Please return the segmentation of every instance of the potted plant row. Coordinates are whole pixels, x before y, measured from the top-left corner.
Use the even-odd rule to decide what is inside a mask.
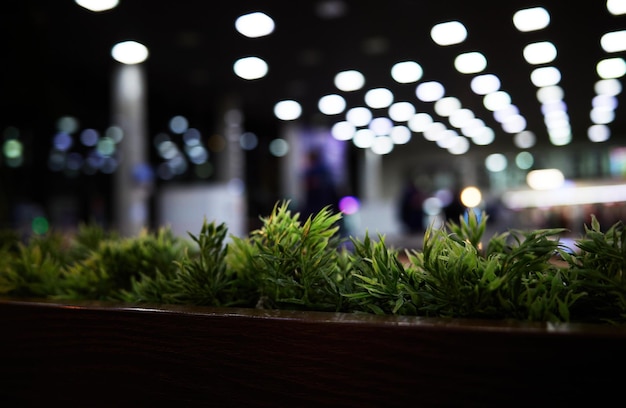
[[[203,220],[199,233],[178,238],[166,226],[128,238],[94,225],[82,225],[73,236],[52,232],[23,241],[12,231],[2,233],[0,252],[0,346],[5,353],[1,370],[0,399],[22,405],[54,402],[98,406],[176,403],[227,406],[309,405],[386,406],[404,405],[413,398],[425,405],[503,406],[543,402],[577,402],[593,397],[596,403],[616,396],[622,380],[617,371],[626,360],[623,350],[626,339],[626,231],[621,221],[604,230],[594,216],[573,250],[560,243],[566,229],[511,230],[484,237],[489,214],[472,211],[441,228],[427,228],[421,248],[394,248],[387,245],[384,236],[345,237],[340,234],[341,214],[326,208],[306,219],[290,209],[290,201],[281,201],[262,219],[261,227],[245,237],[230,236],[226,225]]]

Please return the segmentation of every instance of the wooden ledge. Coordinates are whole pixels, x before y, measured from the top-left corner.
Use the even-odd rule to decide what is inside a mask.
[[[590,398],[597,405],[621,396],[622,376],[613,372],[626,364],[626,328],[596,325],[559,325],[454,319],[435,319],[331,313],[145,305],[93,302],[59,302],[0,299],[0,348],[4,353],[0,367],[0,399],[12,406],[24,406],[64,404],[72,406],[148,406],[172,404],[179,406],[299,406],[384,407],[414,405],[423,406],[506,406],[580,403]]]

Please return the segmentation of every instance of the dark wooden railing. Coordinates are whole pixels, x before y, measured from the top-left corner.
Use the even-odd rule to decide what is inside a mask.
[[[467,407],[558,406],[591,402],[597,407],[623,398],[626,361],[626,328],[598,325],[558,325],[512,322],[432,319],[367,315],[189,307],[152,307],[90,302],[62,303],[0,299],[0,403],[2,407],[49,406],[82,407],[206,406],[213,407],[281,406],[406,407],[451,406]]]

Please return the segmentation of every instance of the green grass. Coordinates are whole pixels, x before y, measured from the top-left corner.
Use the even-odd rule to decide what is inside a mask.
[[[603,232],[595,216],[576,243],[577,250],[573,253],[560,245],[559,237],[568,232],[564,229],[510,230],[485,238],[488,214],[469,212],[469,216],[426,231],[422,248],[400,250],[387,246],[384,235],[345,238],[338,233],[342,215],[326,208],[306,219],[290,210],[289,201],[277,202],[270,215],[261,218],[262,226],[245,237],[229,235],[227,225],[203,220],[197,233],[189,232],[188,239],[176,236],[167,228],[124,239],[95,225],[82,225],[74,236],[68,237],[52,232],[21,242],[16,234],[6,231],[0,234],[0,295],[9,298],[28,298],[105,300],[144,303],[237,307],[460,318],[505,319],[545,322],[580,322],[610,324],[626,324],[626,231],[622,222],[618,222]]]

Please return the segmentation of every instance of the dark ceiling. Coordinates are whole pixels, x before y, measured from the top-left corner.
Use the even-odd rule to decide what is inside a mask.
[[[561,70],[563,88],[576,144],[588,145],[587,133],[597,62],[607,56],[600,47],[599,38],[607,31],[626,28],[626,16],[615,17],[609,14],[604,0],[563,1],[495,0],[344,0],[346,15],[330,19],[320,18],[316,11],[323,1],[305,0],[292,1],[122,0],[117,8],[103,13],[88,12],[69,0],[4,0],[0,20],[1,69],[0,124],[53,130],[55,118],[67,114],[77,116],[84,126],[105,128],[110,118],[111,73],[116,64],[110,56],[111,47],[119,41],[133,39],[146,45],[151,51],[145,65],[148,83],[150,132],[158,132],[173,115],[184,114],[197,126],[212,126],[219,104],[228,96],[236,97],[240,102],[249,126],[270,127],[277,122],[272,113],[274,103],[287,97],[301,102],[304,110],[303,123],[333,123],[337,118],[322,117],[317,110],[317,100],[325,94],[337,92],[333,84],[334,74],[347,69],[358,69],[367,77],[365,89],[346,95],[349,106],[362,105],[365,90],[379,86],[392,88],[397,99],[414,102],[418,110],[432,112],[432,105],[417,101],[414,85],[395,85],[388,72],[396,61],[415,59],[424,69],[424,80],[438,80],[446,87],[446,94],[456,96],[496,130],[500,148],[513,148],[510,135],[503,133],[490,112],[482,108],[482,99],[470,91],[471,76],[459,74],[453,67],[454,58],[461,52],[480,51],[488,58],[487,72],[496,73],[528,122],[528,129],[536,133],[539,147],[545,145],[548,138],[530,77],[531,67],[522,58],[522,48],[531,41],[550,40],[557,46],[559,54],[554,64]],[[236,17],[252,11],[263,11],[276,21],[276,30],[271,36],[255,39],[245,38],[234,30]],[[545,30],[520,34],[511,23],[515,10],[542,5],[551,13],[551,23]],[[429,32],[436,23],[453,19],[462,21],[468,29],[468,39],[460,45],[444,48],[434,45]],[[260,56],[269,63],[269,74],[264,78],[252,81],[241,80],[232,71],[234,60],[247,55]],[[626,122],[619,107],[612,125],[612,143],[623,138]]]

